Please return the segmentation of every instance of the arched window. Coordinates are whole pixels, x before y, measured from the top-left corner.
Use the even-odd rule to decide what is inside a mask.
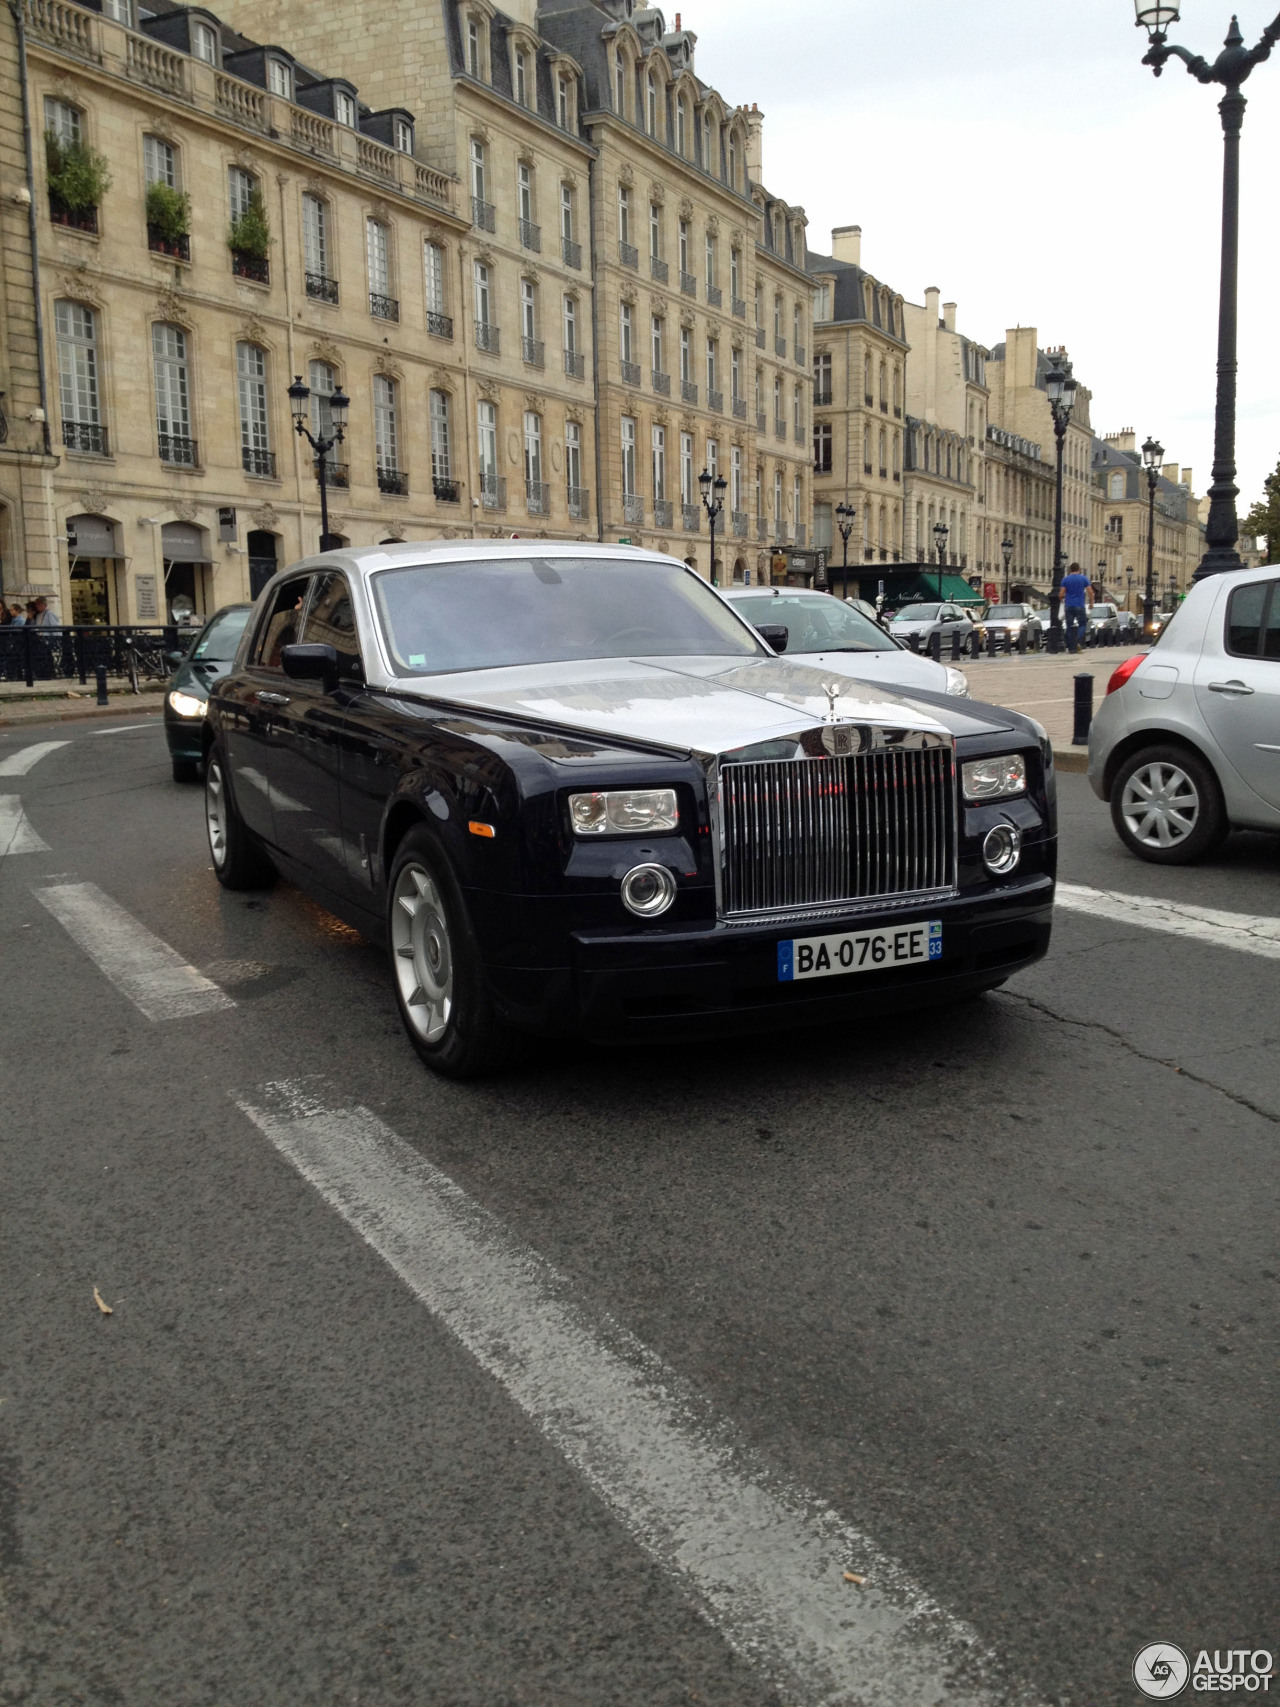
[[[275,478],[275,459],[270,447],[269,416],[267,396],[267,365],[265,351],[253,344],[242,342],[237,344],[237,388],[243,469],[249,474],[260,477]]]
[[[153,363],[159,457],[161,461],[182,466],[195,466],[197,462],[196,445],[191,435],[191,409],[187,335],[180,327],[158,322],[152,326]]]
[[[106,455],[108,447],[100,411],[97,321],[92,309],[73,301],[59,301],[55,306],[55,317],[63,443],[68,449],[82,453]]]
[[[615,109],[619,116],[625,118],[626,110],[627,67],[623,56],[619,51],[615,58]]]
[[[646,110],[648,134],[653,137],[658,137],[658,92],[654,76],[651,71],[646,77]]]

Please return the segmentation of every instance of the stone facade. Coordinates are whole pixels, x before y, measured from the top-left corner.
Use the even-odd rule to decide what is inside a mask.
[[[984,569],[989,529],[974,516],[983,498],[982,466],[989,401],[985,375],[986,349],[956,331],[956,304],[939,305],[940,291],[930,286],[923,306],[907,302],[903,308],[910,351],[906,366],[908,421],[906,494],[908,552],[917,562],[938,561],[934,529],[938,522],[947,527],[946,552],[948,563],[966,573]]]
[[[1128,429],[1094,440],[1095,520],[1091,571],[1117,599],[1136,612],[1141,610],[1145,587],[1150,511],[1148,478],[1134,430]],[[1204,527],[1193,489],[1192,470],[1165,462],[1156,481],[1153,584],[1156,609],[1167,609],[1186,590],[1204,552]]]

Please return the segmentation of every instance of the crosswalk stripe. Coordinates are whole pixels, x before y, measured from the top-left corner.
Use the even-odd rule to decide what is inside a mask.
[[[29,854],[49,851],[48,844],[35,832],[26,816],[20,797],[15,795],[0,795],[0,859],[9,855]]]
[[[22,748],[0,761],[0,776],[26,776],[39,761],[50,753],[68,745],[68,741],[48,741]]]
[[[236,1006],[232,998],[195,968],[184,962],[179,954],[93,883],[43,886],[35,891],[39,900],[114,985],[152,1021],[165,1021]]]
[[[1076,885],[1058,883],[1056,891],[1057,905],[1101,920],[1160,931],[1204,943],[1265,957],[1280,959],[1280,917],[1247,914]]]
[[[363,1106],[344,1106],[322,1079],[281,1081],[238,1103],[247,1116],[498,1382],[618,1517],[638,1544],[685,1583],[732,1647],[765,1670],[789,1702],[867,1707],[992,1707],[999,1701],[1033,1707],[1031,1695],[1003,1691],[972,1630],[945,1612],[891,1560],[815,1496],[762,1466],[683,1379],[616,1323],[589,1314],[573,1299],[570,1282],[507,1233],[500,1222]],[[855,1591],[842,1577],[846,1566],[868,1581]]]

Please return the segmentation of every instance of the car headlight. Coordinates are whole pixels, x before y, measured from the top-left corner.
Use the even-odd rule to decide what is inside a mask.
[[[574,832],[578,835],[641,834],[676,830],[678,822],[676,790],[667,788],[648,790],[624,790],[574,794],[569,797],[569,812]]]
[[[970,697],[970,688],[967,678],[963,672],[952,667],[946,667],[947,693],[966,697]]]
[[[179,716],[186,718],[204,717],[207,712],[207,700],[183,692],[179,690],[174,690],[168,694],[168,702],[173,711]]]
[[[964,798],[969,801],[985,801],[1005,798],[1027,792],[1026,759],[1019,754],[999,756],[967,762],[962,767],[962,787]]]

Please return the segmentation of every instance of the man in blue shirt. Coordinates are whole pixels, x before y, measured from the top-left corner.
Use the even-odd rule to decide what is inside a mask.
[[[1082,572],[1078,563],[1072,562],[1062,580],[1063,620],[1069,653],[1077,653],[1080,649],[1080,638],[1088,631],[1088,610],[1092,603],[1092,590],[1089,577]]]

